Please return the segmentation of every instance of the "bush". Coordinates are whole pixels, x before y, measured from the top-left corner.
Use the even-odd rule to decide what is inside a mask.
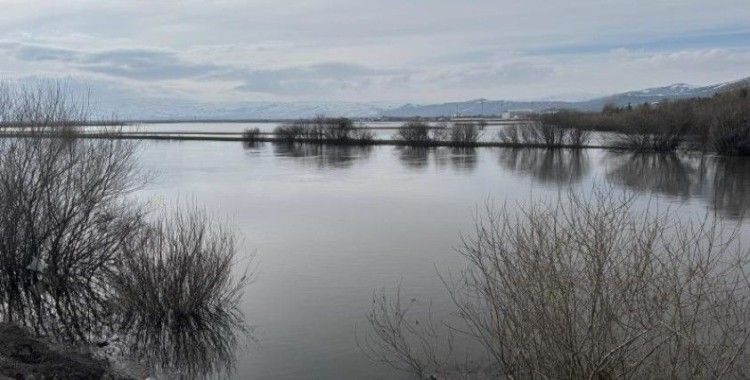
[[[88,122],[91,109],[88,93],[77,93],[71,90],[66,81],[52,80],[38,80],[33,83],[25,86],[15,85],[9,82],[0,82],[0,127],[41,128],[47,129],[60,127],[81,126]]]
[[[369,320],[373,329],[361,346],[372,358],[420,376],[457,377],[480,374],[500,378],[742,378],[748,371],[748,348],[750,332],[747,273],[743,270],[748,255],[740,253],[731,234],[722,232],[711,220],[692,222],[675,220],[671,215],[635,210],[632,198],[615,196],[611,191],[600,190],[587,199],[571,194],[559,203],[534,203],[517,212],[490,207],[477,218],[476,229],[459,248],[469,267],[455,276],[442,276],[461,320],[441,330],[439,322],[428,319],[417,320],[412,309],[402,304],[397,292],[396,299],[376,294]],[[482,358],[460,359],[461,367],[449,362],[452,338],[442,345],[436,343],[449,332],[463,332],[489,356],[488,366],[466,368],[467,363],[484,363]],[[459,374],[449,372],[458,368]]]
[[[114,336],[131,344],[133,350],[154,346],[145,358],[175,367],[185,364],[190,374],[196,364],[211,370],[225,364],[243,325],[236,307],[245,280],[233,281],[231,266],[234,248],[231,235],[215,228],[203,214],[181,214],[168,218],[148,219],[146,208],[132,199],[132,193],[142,185],[143,179],[135,164],[136,146],[128,139],[69,139],[48,131],[73,124],[57,118],[53,126],[35,125],[33,131],[44,135],[0,140],[0,321],[24,326],[38,334],[78,343],[97,343]],[[49,110],[38,110],[38,114],[49,114]],[[143,330],[152,335],[142,337]]]
[[[146,229],[142,230],[138,240],[128,246],[112,282],[114,290],[113,303],[116,309],[127,352],[157,370],[181,373],[193,378],[223,370],[230,371],[234,353],[239,333],[248,331],[238,308],[243,289],[247,282],[247,275],[236,281],[231,276],[235,258],[235,244],[233,235],[220,225],[213,222],[205,211],[190,207],[187,212],[178,210],[162,217]]]
[[[293,142],[299,139],[309,138],[310,134],[310,130],[303,124],[298,121],[297,122],[287,123],[276,127],[273,132],[276,137],[277,138],[285,142]]]
[[[352,120],[347,118],[331,118],[319,117],[314,120],[316,125],[321,131],[324,139],[338,141],[346,141],[351,139],[354,131],[354,124]]]
[[[68,340],[85,340],[109,328],[109,294],[107,285],[114,266],[122,254],[122,243],[134,238],[141,224],[142,210],[126,201],[126,196],[140,184],[133,163],[134,146],[125,140],[73,140],[50,138],[22,138],[0,141],[0,261],[0,318],[29,327],[38,333],[53,334]]]
[[[375,136],[373,132],[362,127],[358,127],[353,130],[351,138],[355,141],[361,143],[370,143],[374,140]]]
[[[253,128],[251,129],[245,129],[242,136],[244,141],[247,142],[256,142],[261,135],[261,132],[259,128]]]
[[[585,146],[588,142],[590,138],[590,132],[581,129],[561,127],[538,123],[528,123],[521,125],[515,125],[507,126],[498,133],[498,140],[504,143],[518,145],[541,145],[549,148],[564,147],[578,147]]]
[[[710,98],[683,99],[674,101],[664,100],[654,104],[645,103],[634,107],[619,108],[611,105],[607,107],[600,113],[591,113],[563,110],[550,114],[540,115],[542,124],[587,130],[612,131],[618,133],[618,145],[623,148],[641,152],[650,151],[674,151],[685,143],[704,151],[711,150],[722,155],[750,155],[750,103],[747,87],[717,94]]]
[[[431,138],[433,141],[446,142],[450,141],[450,134],[451,128],[447,122],[438,122],[431,130]]]
[[[410,121],[400,127],[395,137],[398,139],[408,143],[411,145],[428,145],[433,141],[430,135],[430,127],[427,122],[417,121]]]
[[[328,118],[321,116],[311,119],[301,119],[276,127],[274,133],[277,138],[285,142],[292,142],[302,140],[309,142],[344,143],[370,143],[374,138],[374,134],[363,127],[355,127],[353,120],[346,118]]]
[[[460,145],[476,145],[480,137],[483,128],[480,124],[471,122],[461,122],[459,123],[455,123],[450,129],[450,141],[455,144]]]
[[[708,126],[708,142],[715,152],[725,155],[750,155],[750,102],[745,94],[740,93],[738,97],[732,102],[727,101],[721,107],[717,107],[717,111],[710,115],[705,122]]]

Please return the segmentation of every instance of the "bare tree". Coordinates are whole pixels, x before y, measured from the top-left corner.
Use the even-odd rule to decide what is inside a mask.
[[[411,145],[417,146],[420,145],[429,145],[433,141],[430,135],[430,128],[429,123],[417,120],[413,120],[406,123],[400,127],[394,137],[396,139],[404,141]]]
[[[1,89],[10,95],[11,109],[1,112],[18,127],[29,128],[30,133],[0,139],[0,320],[24,326],[40,334],[63,340],[88,343],[117,336],[129,352],[160,368],[202,375],[230,364],[235,346],[247,329],[237,305],[247,280],[233,275],[235,252],[234,235],[202,212],[193,210],[149,217],[147,208],[134,200],[131,194],[145,182],[136,164],[137,145],[129,140],[75,139],[76,133],[56,133],[57,128],[80,126],[85,107],[70,104],[58,84],[45,88]],[[7,101],[0,95],[0,105]]]
[[[40,80],[35,82],[23,85],[6,82],[0,83],[0,127],[42,128],[80,126],[88,121],[91,113],[90,95],[88,91],[72,91],[69,82],[60,80]]]
[[[585,378],[594,379],[629,378],[745,378],[748,372],[748,340],[750,336],[750,282],[745,271],[747,256],[740,251],[731,232],[724,231],[710,218],[695,222],[680,221],[669,214],[635,210],[632,197],[617,196],[610,190],[597,190],[591,197],[581,197],[571,194],[557,203],[534,203],[515,212],[505,207],[498,209],[489,205],[476,220],[476,231],[464,239],[459,251],[467,260],[467,269],[453,276],[442,276],[462,323],[452,325],[452,331],[463,331],[492,358],[481,370],[486,376],[504,378]],[[444,367],[419,350],[421,340],[402,324],[390,322],[410,319],[407,308],[376,296],[370,320],[373,328],[370,338],[380,360],[423,377],[427,374],[450,377],[455,375],[442,373]]]
[[[548,148],[569,147],[581,147],[586,145],[590,139],[590,132],[583,129],[562,127],[555,125],[532,122],[519,125],[513,125],[507,126],[500,130],[497,135],[499,141],[507,144],[528,145],[541,145]]]
[[[0,267],[0,314],[3,320],[23,324],[41,333],[60,335],[72,340],[86,339],[106,326],[108,301],[107,282],[113,266],[122,254],[123,243],[132,238],[141,224],[141,209],[127,200],[126,196],[139,185],[132,158],[135,152],[132,144],[119,140],[84,141],[41,137],[29,138],[0,140]]]

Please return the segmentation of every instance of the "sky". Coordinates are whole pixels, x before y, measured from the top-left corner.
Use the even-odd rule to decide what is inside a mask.
[[[543,99],[577,100],[624,91],[678,83],[706,85],[750,76],[750,0],[525,0],[460,0],[380,0],[376,1],[334,0],[280,1],[276,0],[152,1],[0,1],[0,78],[72,78],[112,92],[219,103],[245,101],[319,101],[432,103],[482,98],[518,100]]]

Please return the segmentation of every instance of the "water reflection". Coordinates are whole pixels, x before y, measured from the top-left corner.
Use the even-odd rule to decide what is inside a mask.
[[[428,168],[428,161],[430,154],[436,151],[437,148],[404,146],[400,146],[396,148],[397,155],[400,161],[406,168],[419,170]]]
[[[691,162],[687,157],[681,157],[676,154],[656,154],[610,153],[605,157],[611,166],[606,175],[607,179],[612,183],[640,191],[646,190],[675,197],[686,199],[694,195],[702,193],[703,179],[705,172],[705,168],[702,162]]]
[[[711,191],[711,206],[725,216],[737,219],[743,218],[746,212],[750,210],[750,162],[747,158],[735,157],[721,157],[711,160],[714,168],[713,181]]]
[[[590,164],[588,153],[582,150],[556,149],[500,149],[499,161],[502,166],[513,171],[532,176],[536,180],[543,183],[550,183],[564,185],[581,181],[590,172]]]
[[[475,169],[478,161],[476,148],[451,148],[451,161],[453,168],[459,171],[465,171],[469,172]]]
[[[407,169],[422,170],[427,168],[430,162],[434,162],[435,166],[440,169],[444,169],[450,165],[451,168],[459,172],[471,172],[476,168],[478,161],[477,152],[477,148],[457,148],[435,147],[422,147],[400,146],[395,148],[399,160]]]
[[[306,143],[272,143],[274,156],[281,157],[299,158],[301,163],[311,163],[320,168],[347,168],[352,166],[352,164],[358,160],[368,158],[372,151],[372,146],[316,144]]]
[[[607,167],[606,178],[612,183],[634,190],[651,192],[687,200],[697,198],[704,199],[708,206],[723,216],[740,220],[750,208],[750,159],[735,157],[712,157],[671,154],[635,154],[611,153],[606,156]]]

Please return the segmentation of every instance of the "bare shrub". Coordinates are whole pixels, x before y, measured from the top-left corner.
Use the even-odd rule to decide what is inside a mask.
[[[395,137],[396,138],[412,145],[428,145],[432,140],[430,136],[430,127],[427,122],[419,121],[409,121],[400,127]]]
[[[507,126],[498,132],[498,138],[500,142],[517,145],[538,145],[550,148],[563,147],[579,147],[584,146],[589,142],[590,136],[590,132],[576,128],[569,128],[552,125],[537,123],[526,123],[521,125],[515,125]]]
[[[521,131],[519,126],[515,125],[509,125],[511,126],[506,126],[498,132],[497,136],[499,141],[503,143],[512,144],[521,144]]]
[[[326,118],[321,116],[316,119],[316,123],[318,123],[322,130],[323,138],[336,141],[346,141],[351,139],[354,128],[354,124],[352,120],[348,118]]]
[[[619,130],[617,142],[617,146],[626,149],[637,152],[674,152],[684,141],[687,130],[685,127],[671,124],[658,114],[647,111],[642,112],[632,113],[625,116],[628,126]]]
[[[717,106],[717,111],[712,113],[705,122],[708,126],[708,142],[715,152],[725,155],[750,155],[750,102],[747,97],[741,90],[736,98],[725,101],[721,106]]]
[[[259,128],[255,127],[257,128],[248,129],[250,128],[244,130],[242,137],[243,135],[243,140],[246,142],[256,142],[261,135],[261,132]]]
[[[69,139],[54,130],[77,124],[60,119],[57,111],[20,109],[23,115],[11,119],[40,121],[32,126],[35,132],[19,137],[0,139],[0,321],[25,326],[36,333],[62,340],[90,343],[116,336],[128,342],[134,352],[159,340],[171,344],[161,364],[167,367],[179,362],[212,370],[225,363],[236,341],[233,329],[243,327],[236,305],[244,280],[232,281],[231,265],[235,250],[233,236],[216,227],[200,212],[177,213],[167,218],[147,219],[145,207],[131,199],[132,192],[141,186],[144,178],[135,165],[136,145],[129,140],[113,139]],[[39,108],[60,104],[34,91],[30,98],[47,100],[29,103]],[[129,338],[140,333],[142,329],[156,335],[145,338]],[[29,118],[25,115],[54,115],[48,119]],[[50,94],[59,94],[54,86]]]
[[[7,82],[0,83],[0,126],[7,127],[13,127],[34,128],[38,127],[49,128],[68,126],[78,126],[88,123],[91,109],[88,93],[72,91],[69,86],[68,82],[59,80],[41,80],[25,85],[18,85]]]
[[[309,138],[309,132],[301,122],[297,121],[280,125],[275,128],[273,134],[279,139],[286,142],[293,142],[300,139]]]
[[[371,143],[375,139],[375,135],[372,131],[360,126],[353,129],[351,133],[351,139],[356,142],[363,143]]]
[[[4,321],[22,324],[40,333],[58,334],[72,340],[87,339],[89,332],[95,332],[105,327],[108,312],[106,284],[113,265],[120,256],[123,242],[130,240],[140,224],[140,210],[124,199],[139,183],[133,164],[134,146],[123,140],[83,141],[38,137],[0,141],[0,267],[0,314]]]
[[[160,218],[142,231],[138,239],[126,249],[112,281],[114,295],[112,300],[128,352],[153,368],[194,378],[218,371],[231,369],[238,340],[248,332],[238,305],[248,278],[246,273],[238,279],[233,278],[232,269],[235,264],[235,238],[227,228],[213,221],[206,212],[189,206],[186,211],[177,210]]]
[[[568,135],[567,139],[567,143],[572,146],[583,146],[589,143],[591,135],[590,131],[577,128],[568,128],[566,130]]]
[[[611,190],[599,190],[585,199],[571,193],[559,203],[534,203],[515,213],[510,209],[489,207],[477,218],[475,234],[465,237],[457,251],[467,259],[468,268],[454,276],[442,277],[462,322],[449,330],[463,332],[480,346],[492,358],[484,370],[486,376],[506,378],[699,378],[744,377],[748,370],[748,340],[750,336],[750,285],[745,269],[747,258],[734,243],[734,235],[723,231],[711,220],[688,222],[677,220],[667,213],[654,214],[634,209],[632,198],[616,196]],[[412,320],[408,309],[377,296],[373,300],[371,341],[380,345],[365,345],[386,362],[418,375],[433,374],[441,377],[442,363],[435,364],[421,347],[425,340],[415,339],[405,326],[387,321]]]
[[[416,299],[406,305],[402,302],[400,285],[390,299],[385,290],[373,293],[373,303],[372,310],[367,316],[367,320],[375,334],[357,337],[357,345],[370,360],[388,366],[397,370],[412,373],[417,377],[423,379],[439,374],[443,375],[456,369],[450,366],[453,352],[454,336],[450,332],[443,329],[439,321],[432,319],[429,311],[425,318],[417,317],[411,311],[411,306],[415,305]]]
[[[361,126],[355,126],[354,121],[348,118],[328,118],[324,116],[317,116],[316,118],[310,119],[301,119],[281,125],[275,128],[274,133],[277,138],[285,142],[290,142],[299,141],[341,144],[360,143],[370,143],[374,138],[374,133]]]
[[[453,144],[462,145],[476,145],[481,135],[483,128],[482,124],[470,122],[460,122],[453,125],[450,130],[450,140]]]
[[[715,94],[712,98],[683,99],[674,101],[664,100],[658,102],[622,107],[611,105],[606,106],[601,113],[561,110],[555,113],[540,115],[540,120],[544,124],[587,130],[612,131],[619,133],[619,147],[641,152],[652,151],[673,151],[684,145],[703,151],[712,151],[725,155],[750,155],[750,101],[746,87]]]
[[[443,142],[450,141],[450,134],[451,128],[448,123],[443,121],[444,122],[440,122],[431,129],[431,139],[435,141]]]

